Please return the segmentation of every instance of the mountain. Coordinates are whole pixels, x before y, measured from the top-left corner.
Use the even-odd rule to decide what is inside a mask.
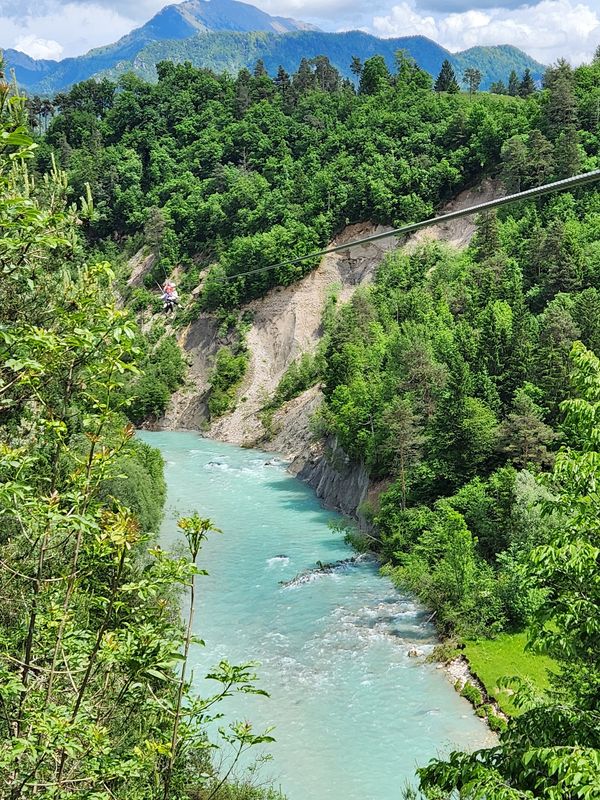
[[[189,60],[195,65],[234,73],[243,67],[252,68],[260,57],[272,75],[281,64],[288,72],[295,72],[301,59],[325,54],[344,76],[352,77],[349,68],[353,55],[363,60],[378,54],[383,55],[391,68],[394,64],[394,54],[400,48],[406,50],[422,68],[435,76],[446,58],[453,64],[459,78],[467,67],[477,67],[483,74],[482,89],[488,88],[493,81],[507,80],[512,68],[520,75],[529,67],[535,80],[541,78],[545,68],[522,51],[512,46],[476,47],[454,54],[424,36],[381,39],[360,31],[328,33],[296,20],[271,16],[251,5],[234,0],[187,0],[181,4],[167,6],[146,23],[111,45],[94,49],[84,55],[59,61],[37,60],[15,50],[5,50],[7,66],[15,68],[19,83],[29,93],[50,94],[63,90],[75,83],[93,76],[117,77],[130,70],[149,80],[156,80],[155,64],[163,60],[178,62]]]
[[[166,6],[146,23],[112,44],[94,49],[82,56],[55,61],[33,59],[17,50],[5,49],[4,54],[8,67],[15,69],[20,84],[27,92],[50,93],[68,88],[72,84],[90,77],[104,70],[110,69],[120,62],[132,59],[149,43],[167,40],[182,40],[200,32],[215,31],[265,31],[280,33],[298,30],[318,30],[315,26],[289,18],[272,16],[249,4],[235,0],[187,0],[181,3]]]
[[[390,69],[394,68],[395,52],[403,49],[424,69],[433,76],[437,75],[444,59],[448,59],[455,69],[459,81],[466,67],[476,67],[483,73],[482,88],[487,89],[493,81],[502,80],[506,82],[512,68],[520,76],[527,67],[535,79],[541,79],[546,67],[517,48],[507,45],[491,47],[477,47],[453,54],[426,37],[416,36],[382,39],[360,31],[333,33],[309,31],[298,31],[285,34],[223,32],[198,34],[185,40],[154,42],[143,48],[134,59],[120,62],[100,75],[115,79],[129,70],[150,81],[156,80],[155,65],[164,60],[180,63],[185,61],[215,70],[235,73],[242,67],[252,68],[258,59],[262,59],[269,73],[274,76],[280,64],[289,72],[296,71],[301,58],[313,58],[319,55],[327,55],[331,62],[345,77],[352,78],[350,64],[353,56],[357,56],[363,61],[375,55],[383,55]]]

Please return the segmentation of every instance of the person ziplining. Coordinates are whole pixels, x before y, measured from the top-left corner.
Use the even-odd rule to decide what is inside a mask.
[[[175,284],[171,280],[167,280],[162,288],[161,300],[163,301],[163,309],[165,313],[169,313],[174,312],[178,304],[179,298]]]

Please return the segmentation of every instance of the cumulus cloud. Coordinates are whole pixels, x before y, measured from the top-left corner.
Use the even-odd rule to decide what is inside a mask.
[[[36,13],[13,16],[5,15],[4,5],[0,19],[0,47],[22,50],[33,57],[52,58],[74,56],[84,53],[94,47],[114,42],[144,21],[128,17],[110,8],[95,3],[84,3],[70,1],[65,3],[57,1],[41,6]]]
[[[477,45],[514,44],[544,63],[551,63],[559,57],[566,57],[574,64],[589,60],[600,41],[600,0],[462,0],[372,0],[368,3],[363,0],[247,0],[271,14],[290,16],[312,22],[327,30],[363,29],[380,36],[425,35],[454,51]],[[169,0],[0,0],[0,47],[15,47],[35,57],[52,58],[78,55],[94,47],[113,42],[147,20]]]
[[[36,59],[45,59],[56,60],[60,59],[63,49],[62,45],[54,40],[38,37],[32,34],[28,34],[17,38],[14,44],[14,48]]]
[[[496,8],[500,6],[505,9],[512,9],[521,7],[532,4],[530,0],[415,0],[417,8],[432,12],[462,12],[473,10]]]
[[[168,0],[69,0],[65,4],[64,0],[0,0],[0,11],[3,17],[22,19],[26,17],[43,17],[53,13],[58,9],[68,6],[72,9],[81,8],[85,14],[91,7],[107,9],[129,19],[145,21],[162,7],[167,4]]]
[[[550,63],[561,57],[567,58],[574,65],[590,59],[600,41],[600,13],[592,8],[589,1],[579,2],[575,0],[547,0],[510,10],[506,8],[477,9],[436,16],[418,11],[414,0],[405,0],[401,4],[395,5],[387,14],[373,17],[372,28],[377,35],[388,37],[420,33],[430,37],[451,51],[455,51],[478,45],[511,44],[522,49],[543,63]]]

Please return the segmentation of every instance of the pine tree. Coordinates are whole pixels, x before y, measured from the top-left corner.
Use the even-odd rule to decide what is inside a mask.
[[[434,86],[435,92],[441,92],[458,93],[460,90],[454,70],[449,60],[445,59],[442,64],[440,72],[435,82]]]
[[[360,80],[363,68],[362,60],[357,56],[352,56],[351,64],[350,65],[350,69],[353,74],[356,78],[356,79]]]
[[[239,71],[235,84],[235,103],[236,113],[239,118],[243,117],[251,102],[251,74],[245,67]]]
[[[494,81],[490,86],[490,90],[489,88],[490,93],[505,95],[508,91],[506,86],[502,80]]]
[[[290,76],[283,67],[284,66],[280,65],[274,80],[274,85],[285,103],[291,97],[291,81]]]
[[[523,77],[520,83],[518,92],[519,96],[523,97],[527,97],[532,94],[536,91],[535,83],[531,75],[530,69],[526,68],[524,72]]]
[[[255,65],[253,73],[255,78],[261,78],[259,77],[269,76],[265,66],[263,59],[258,59]]]
[[[542,281],[546,299],[550,299],[560,292],[574,292],[581,288],[581,284],[583,268],[583,252],[580,244],[573,233],[562,220],[558,219],[549,224],[542,247],[541,260],[543,267]]]
[[[529,134],[527,144],[527,155],[528,165],[527,169],[528,179],[528,186],[538,186],[547,183],[554,171],[554,157],[552,145],[539,129],[533,129]]]
[[[516,71],[513,69],[509,75],[508,88],[508,94],[511,96],[517,96],[519,93],[520,85]]]
[[[330,62],[327,56],[320,55],[312,59],[310,63],[314,66],[316,83],[319,88],[323,91],[331,92],[335,92],[339,90],[341,81],[340,75],[338,71]]]
[[[384,443],[381,449],[381,454],[390,464],[392,474],[397,475],[400,485],[401,508],[405,510],[408,490],[408,474],[410,470],[418,465],[422,455],[422,447],[424,440],[422,433],[422,427],[409,396],[395,398],[384,412],[382,419],[385,435]]]
[[[550,139],[555,140],[559,134],[569,127],[577,128],[577,103],[574,91],[573,80],[565,74],[561,74],[551,80],[549,99],[545,110],[546,126]]]
[[[522,136],[513,136],[504,143],[501,150],[502,166],[501,176],[506,188],[510,192],[519,192],[524,186],[529,169],[528,158],[528,150]]]
[[[316,78],[308,60],[306,58],[302,58],[300,62],[298,70],[294,75],[292,81],[293,88],[300,93],[303,93],[311,89],[315,88],[316,82]]]
[[[555,142],[554,151],[555,178],[560,179],[569,177],[578,173],[581,165],[581,161],[578,138],[578,133],[574,126],[568,126],[558,134]]]
[[[500,239],[498,218],[495,210],[482,212],[476,219],[476,232],[472,243],[475,259],[480,262],[492,256],[500,250]]]
[[[524,389],[518,389],[516,394],[512,410],[500,427],[499,431],[500,439],[500,450],[509,457],[513,464],[519,468],[526,468],[533,464],[539,467],[546,468],[552,465],[553,457],[547,447],[558,437],[553,429],[544,422],[544,411],[527,393]]]

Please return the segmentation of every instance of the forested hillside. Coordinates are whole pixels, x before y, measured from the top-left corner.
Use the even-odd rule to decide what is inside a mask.
[[[151,341],[142,336],[131,314],[116,303],[114,275],[108,263],[91,257],[77,230],[95,217],[90,196],[73,205],[66,201],[67,179],[54,163],[45,175],[33,175],[34,144],[27,131],[25,100],[11,94],[0,67],[0,268],[2,272],[0,336],[0,593],[0,796],[5,800],[66,797],[131,800],[226,797],[253,800],[274,796],[230,775],[240,753],[265,738],[254,734],[248,722],[232,723],[221,742],[225,746],[217,769],[207,746],[207,727],[222,697],[255,691],[253,668],[220,662],[211,676],[217,688],[213,697],[200,698],[191,691],[187,663],[190,645],[197,642],[180,620],[179,603],[184,592],[193,613],[201,544],[214,528],[209,520],[193,515],[179,521],[189,548],[175,558],[155,545],[166,492],[160,453],[133,438],[134,430],[128,419],[133,382],[141,379],[154,343],[167,340],[155,330]],[[181,364],[176,348],[168,354],[171,368]]]
[[[343,77],[353,79],[351,64],[353,56],[363,61],[376,55],[383,56],[389,69],[394,70],[395,52],[402,50],[416,61],[418,65],[432,76],[437,75],[444,60],[448,59],[460,77],[467,68],[478,69],[482,75],[482,88],[487,89],[498,81],[506,82],[512,70],[521,75],[528,68],[534,79],[540,82],[545,67],[517,48],[507,45],[476,47],[453,53],[424,36],[411,36],[381,39],[361,31],[336,32],[300,31],[279,35],[268,33],[242,33],[226,31],[203,33],[176,41],[156,41],[149,43],[133,58],[121,61],[110,68],[97,71],[96,78],[107,77],[114,79],[130,71],[153,83],[156,79],[156,65],[165,60],[177,63],[191,62],[194,66],[236,74],[242,68],[252,69],[258,59],[262,59],[270,75],[275,76],[280,65],[289,72],[294,71],[302,58],[308,59],[326,56]]]
[[[334,439],[388,489],[363,513],[372,519],[390,575],[429,605],[441,632],[459,643],[529,629],[534,647],[554,658],[557,671],[545,696],[522,684],[516,702],[524,713],[510,724],[497,747],[471,757],[458,755],[421,773],[430,797],[450,797],[456,787],[464,798],[592,798],[598,795],[598,751],[600,602],[597,480],[600,326],[600,193],[590,188],[521,205],[479,219],[477,235],[467,250],[458,252],[435,244],[393,254],[382,266],[372,287],[359,290],[347,306],[329,305],[321,347],[291,369],[275,398],[279,403],[319,383],[326,400],[313,426],[319,437]],[[234,78],[185,65],[160,64],[156,86],[128,75],[115,84],[84,82],[60,98],[60,108],[37,152],[37,168],[47,171],[54,155],[69,175],[73,197],[93,195],[95,212],[80,219],[88,241],[97,254],[133,253],[144,244],[155,256],[144,287],[124,294],[138,311],[155,304],[154,286],[177,268],[185,306],[176,324],[194,320],[202,310],[216,312],[229,338],[217,357],[213,377],[215,415],[234,401],[245,363],[241,306],[275,286],[290,285],[315,265],[309,262],[247,276],[241,275],[326,245],[348,222],[366,220],[394,225],[428,216],[456,192],[492,175],[513,191],[599,167],[600,58],[575,70],[562,62],[547,71],[542,92],[526,76],[507,76],[511,95],[479,93],[474,79],[467,94],[458,92],[449,70],[436,82],[401,53],[392,75],[379,55],[355,65],[358,92],[323,58],[302,62],[292,77],[282,70],[273,81],[261,63]]]
[[[50,124],[37,161],[46,167],[52,149],[69,173],[74,197],[83,193],[89,182],[98,214],[87,228],[92,241],[129,237],[132,245],[142,242],[143,231],[160,256],[147,282],[150,287],[177,263],[186,270],[185,285],[192,289],[208,266],[211,270],[199,304],[205,308],[232,308],[276,284],[290,284],[314,265],[309,263],[247,279],[230,280],[225,287],[217,278],[264,266],[324,245],[347,222],[364,220],[400,223],[426,217],[444,200],[498,166],[503,142],[534,127],[540,102],[499,95],[433,92],[431,77],[400,53],[396,73],[391,75],[382,57],[376,56],[356,68],[360,81],[358,94],[324,58],[302,62],[292,77],[283,70],[272,80],[259,61],[253,74],[243,69],[236,79],[185,65],[161,64],[156,86],[127,76],[119,84],[86,82],[57,98],[62,112]]]

